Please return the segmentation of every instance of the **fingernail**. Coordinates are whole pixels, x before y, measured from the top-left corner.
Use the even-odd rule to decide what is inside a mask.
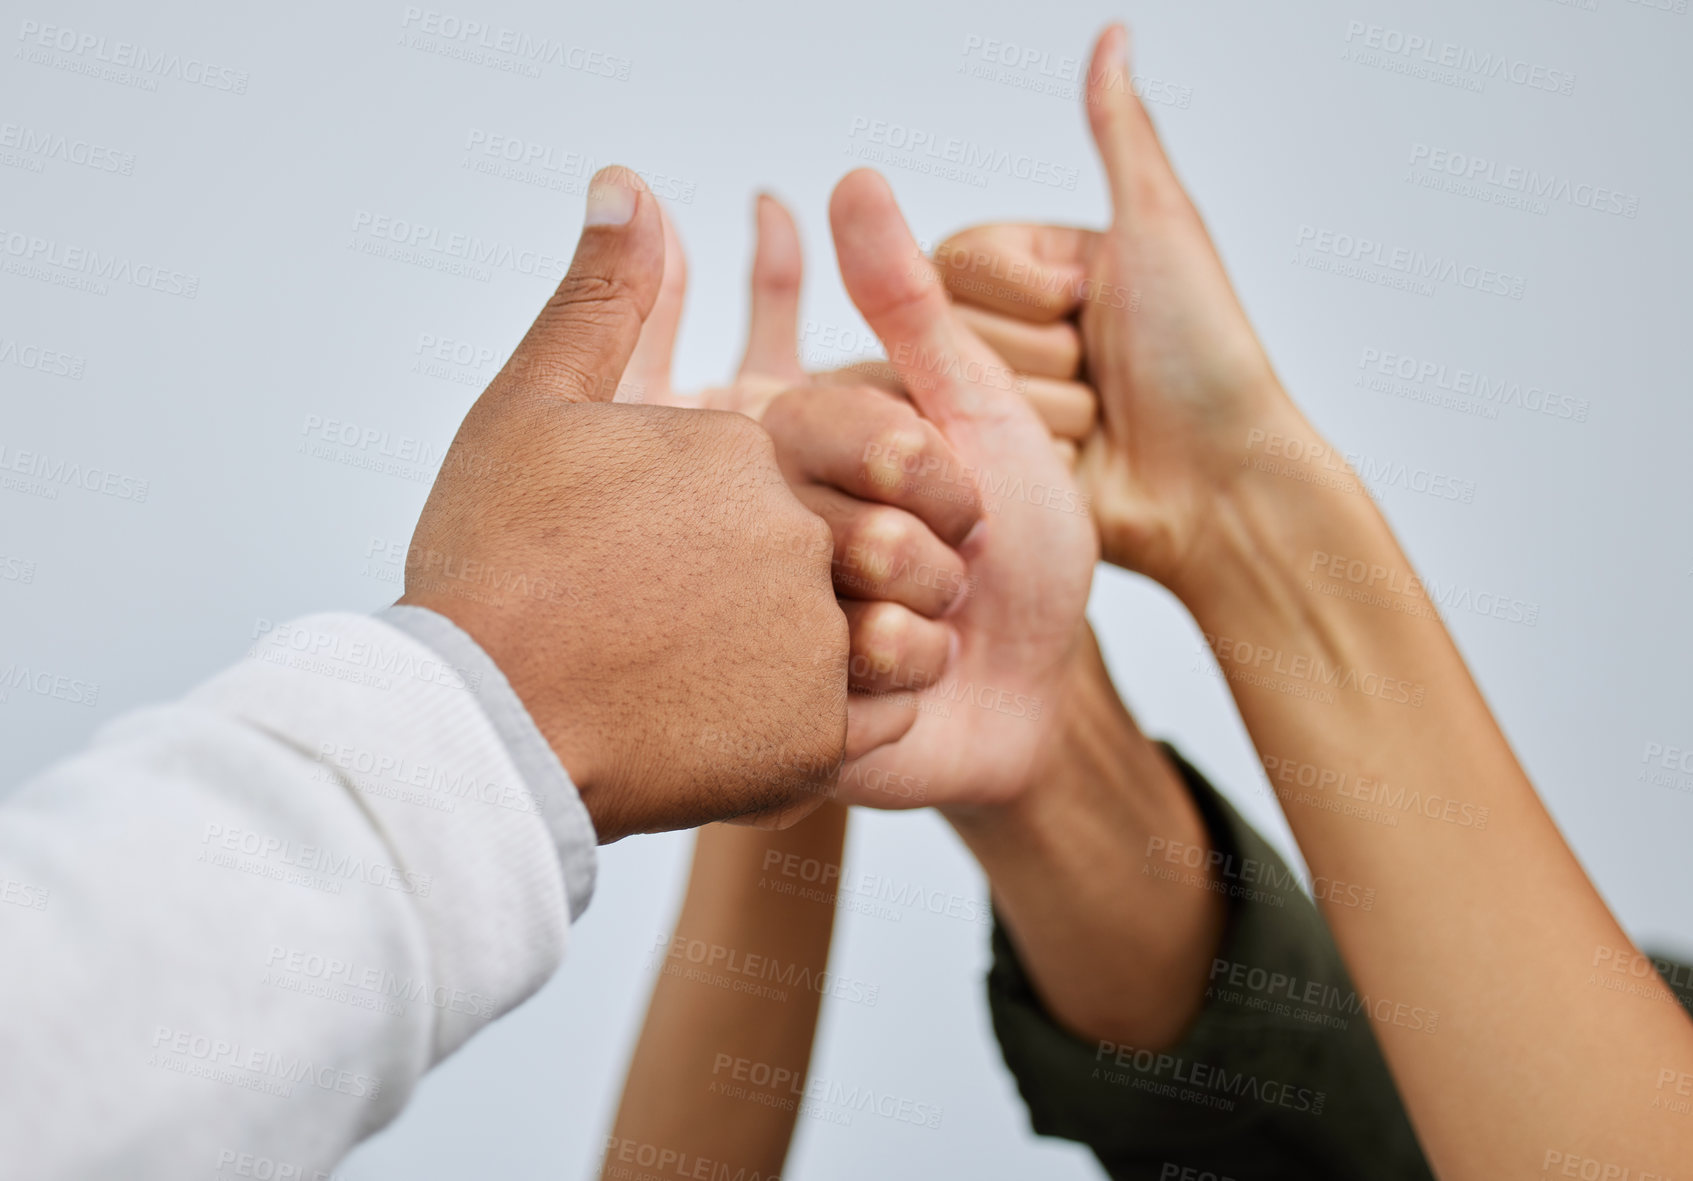
[[[1125,26],[1118,24],[1112,27],[1111,34],[1111,45],[1109,49],[1109,57],[1111,64],[1121,69],[1128,70],[1128,34]]]
[[[591,181],[586,200],[584,227],[617,226],[627,224],[634,214],[637,198],[636,190],[606,170],[601,170]]]

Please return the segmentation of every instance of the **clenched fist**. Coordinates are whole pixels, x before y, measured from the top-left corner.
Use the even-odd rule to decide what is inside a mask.
[[[831,588],[829,527],[795,500],[777,468],[768,436],[743,414],[610,403],[659,291],[666,255],[658,203],[631,172],[610,168],[595,177],[583,233],[571,269],[511,358],[470,411],[442,465],[414,535],[403,603],[431,608],[458,623],[497,661],[576,783],[602,841],[788,807],[829,791],[846,752],[848,628]]]

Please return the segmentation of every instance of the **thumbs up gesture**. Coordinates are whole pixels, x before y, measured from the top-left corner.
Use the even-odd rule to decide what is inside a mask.
[[[829,213],[846,291],[883,344],[897,383],[852,385],[837,378],[780,394],[762,416],[798,498],[828,521],[834,541],[834,584],[852,628],[852,733],[886,742],[845,765],[837,793],[846,802],[888,807],[1003,803],[1030,786],[1062,708],[1070,669],[1086,633],[1081,624],[1098,550],[1088,508],[1026,382],[957,315],[932,264],[922,257],[884,180],[870,171],[847,175],[834,192]]]
[[[774,461],[771,440],[744,414],[611,402],[661,297],[666,267],[665,225],[658,202],[632,172],[612,167],[594,177],[582,236],[569,271],[509,360],[471,409],[446,456],[413,538],[402,602],[437,610],[466,630],[497,662],[576,783],[601,840],[787,808],[828,792],[847,750],[847,624],[830,585],[830,529],[790,492]],[[637,380],[653,380],[650,352]]]

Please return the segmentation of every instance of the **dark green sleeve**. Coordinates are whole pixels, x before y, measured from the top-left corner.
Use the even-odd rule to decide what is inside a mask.
[[[1225,931],[1211,968],[1206,1004],[1182,1043],[1162,1053],[1081,1040],[1057,1026],[1043,1009],[1003,929],[995,927],[988,990],[994,1029],[1038,1133],[1076,1140],[1092,1149],[1112,1179],[1216,1177],[1252,1181],[1370,1178],[1374,1181],[1430,1181],[1431,1177],[1371,1030],[1372,1019],[1423,1022],[1433,1034],[1439,1015],[1356,995],[1326,927],[1280,857],[1199,774],[1171,751],[1203,813],[1230,902]],[[1156,856],[1142,867],[1150,873],[1165,868]]]
[[[994,1029],[1038,1133],[1079,1141],[1091,1148],[1112,1178],[1120,1179],[1253,1181],[1369,1178],[1373,1181],[1426,1181],[1431,1177],[1371,1029],[1374,1020],[1437,1033],[1440,1016],[1397,998],[1357,995],[1325,925],[1281,858],[1193,768],[1167,747],[1204,816],[1230,902],[1225,931],[1211,968],[1205,1006],[1182,1043],[1161,1054],[1079,1039],[1057,1026],[1042,1008],[1003,929],[996,925],[988,990]],[[1693,1012],[1693,967],[1655,956],[1656,969],[1689,1012]]]

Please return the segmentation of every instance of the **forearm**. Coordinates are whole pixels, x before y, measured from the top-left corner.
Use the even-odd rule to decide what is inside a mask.
[[[996,910],[1049,1014],[1079,1037],[1159,1050],[1177,1041],[1202,1006],[1207,971],[1221,934],[1226,903],[1220,895],[1141,872],[1140,852],[1154,839],[1205,848],[1208,840],[1198,809],[1170,760],[1139,729],[1117,696],[1090,633],[1077,650],[1061,739],[1028,790],[1008,805],[947,809],[947,816],[989,875]]]
[[[847,815],[846,808],[831,804],[785,831],[711,824],[699,831],[686,896],[673,936],[660,949],[661,968],[628,1074],[601,1174],[606,1179],[631,1177],[650,1154],[675,1153],[691,1162],[711,1161],[747,1175],[774,1176],[781,1172],[803,1095],[832,933]],[[772,964],[783,979],[799,983],[766,989],[738,990],[726,986],[731,964]]]
[[[46,771],[0,806],[0,878],[39,906],[0,905],[0,938],[10,970],[1,973],[0,1160],[28,1177],[122,1174],[145,1179],[210,1175],[243,1157],[286,1162],[302,1178],[329,1171],[352,1145],[390,1121],[429,1066],[539,987],[559,960],[568,927],[568,907],[550,834],[535,810],[497,804],[523,794],[520,776],[467,686],[400,674],[440,662],[428,649],[373,619],[338,615],[299,621],[260,641],[250,658],[173,704],[132,714],[105,728],[90,749]],[[357,650],[396,672],[385,686],[352,675]],[[317,636],[316,659],[295,663],[283,634]],[[499,796],[436,794],[445,784],[498,787]],[[426,789],[410,777],[422,768],[432,774]]]
[[[1241,471],[1174,587],[1193,612],[1220,664],[1312,872],[1311,884],[1360,991],[1377,1003],[1377,1034],[1431,1161],[1443,1178],[1494,1177],[1539,1168],[1552,1150],[1647,1171],[1687,1157],[1693,1126],[1652,1107],[1662,1076],[1693,1069],[1693,1030],[1673,1001],[1626,997],[1593,984],[1595,959],[1633,948],[1587,879],[1528,782],[1438,617],[1419,596],[1410,565],[1361,484],[1292,410],[1244,440]],[[1399,1005],[1439,1013],[1435,1032],[1395,1020]]]

